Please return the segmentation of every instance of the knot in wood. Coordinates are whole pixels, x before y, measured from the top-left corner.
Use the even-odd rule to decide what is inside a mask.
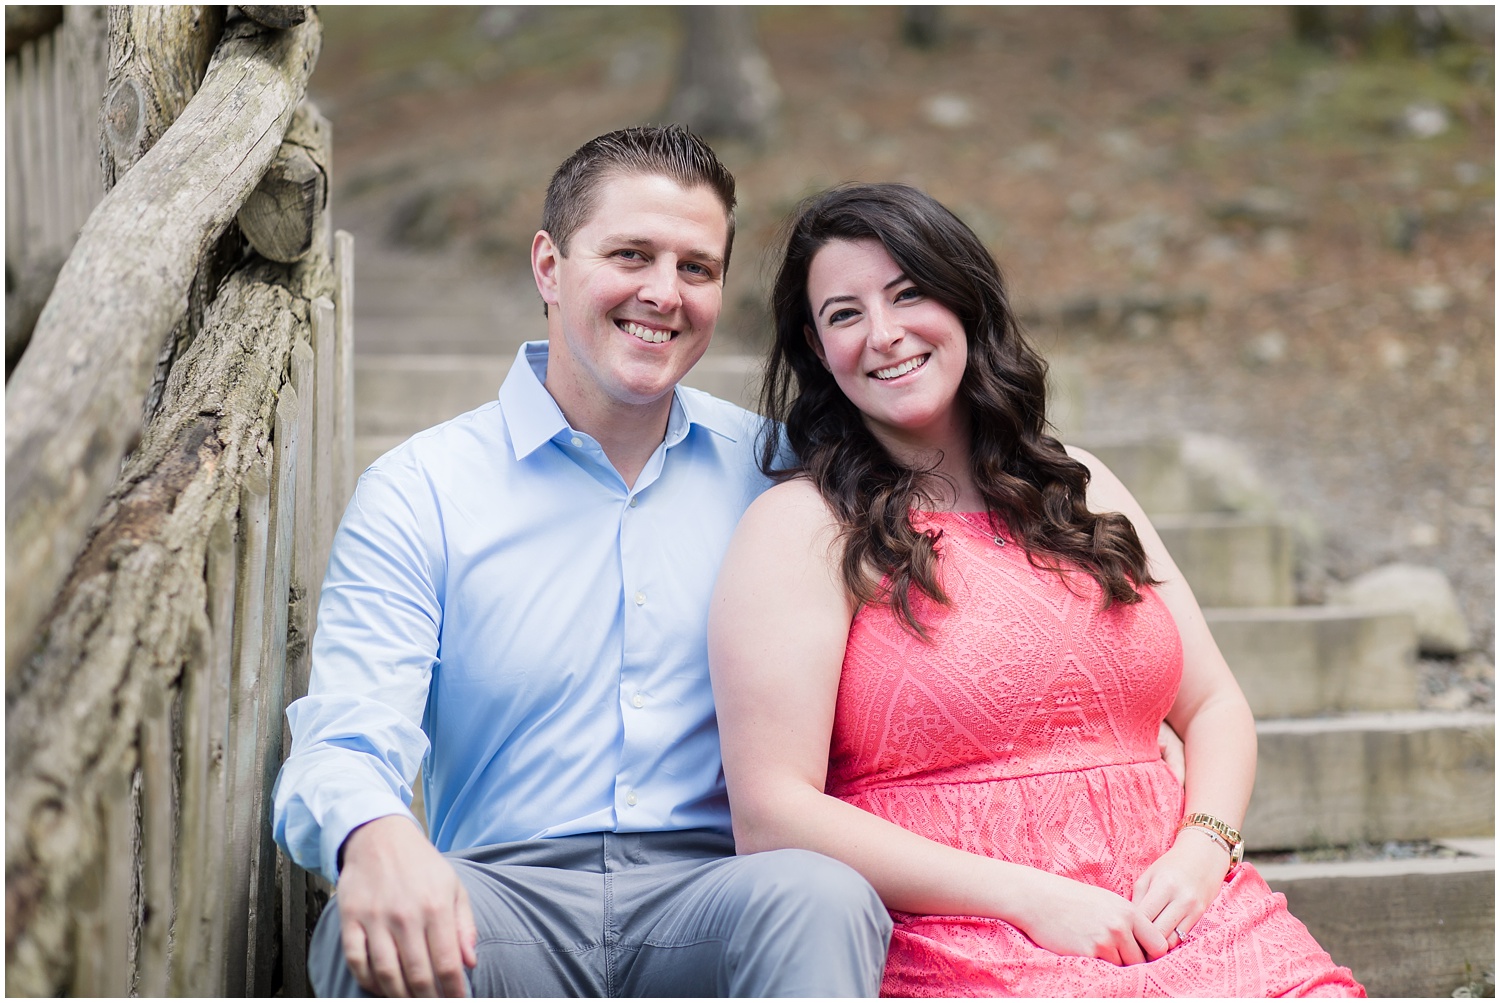
[[[106,128],[111,145],[119,151],[133,151],[140,138],[142,126],[145,116],[144,100],[137,83],[132,79],[124,79],[112,90],[105,103],[104,113]]]

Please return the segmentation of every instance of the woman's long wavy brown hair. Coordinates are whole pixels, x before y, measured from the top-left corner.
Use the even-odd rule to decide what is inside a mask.
[[[807,285],[812,258],[828,241],[877,239],[917,288],[955,313],[967,334],[967,365],[958,392],[969,414],[972,474],[993,521],[1006,527],[1035,565],[1060,572],[1080,567],[1101,585],[1104,605],[1140,602],[1139,587],[1154,584],[1141,543],[1129,519],[1117,513],[1092,514],[1084,502],[1090,472],[1046,432],[1046,363],[1027,343],[1012,312],[998,266],[976,235],[940,203],[913,187],[896,184],[848,184],[806,199],[785,234],[785,253],[771,296],[776,331],[762,394],[763,413],[781,428],[795,458],[788,468],[779,437],[769,431],[761,441],[761,468],[779,480],[803,474],[815,483],[843,528],[842,577],[858,603],[887,602],[903,624],[922,637],[926,632],[912,610],[912,588],[945,605],[932,538],[913,529],[908,513],[931,503],[931,472],[902,466],[882,446],[814,352],[808,338],[816,337]]]

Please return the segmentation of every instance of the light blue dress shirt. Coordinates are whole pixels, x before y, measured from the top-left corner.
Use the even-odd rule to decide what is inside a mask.
[[[708,671],[706,629],[709,599],[723,554],[743,509],[769,484],[753,462],[761,418],[696,390],[675,391],[665,438],[629,489],[593,438],[570,427],[544,385],[548,345],[536,341],[523,346],[495,401],[419,434],[381,458],[362,475],[335,538],[318,612],[309,694],[287,709],[294,744],[274,789],[274,838],[296,863],[337,881],[337,851],[354,827],[389,814],[411,815],[412,785],[420,764],[431,839],[443,851],[508,841],[599,831],[633,832],[701,828],[729,831],[729,817]]]

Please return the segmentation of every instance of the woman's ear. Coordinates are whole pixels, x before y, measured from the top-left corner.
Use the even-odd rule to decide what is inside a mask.
[[[831,371],[825,352],[820,339],[811,326],[804,325],[804,335],[809,345],[820,361],[825,369]]]

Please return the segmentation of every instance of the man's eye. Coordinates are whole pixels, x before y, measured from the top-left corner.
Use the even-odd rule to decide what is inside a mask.
[[[640,251],[633,249],[623,249],[616,252],[616,256],[628,260],[642,260],[643,256]]]
[[[704,266],[700,264],[690,262],[683,265],[684,269],[691,272],[696,275],[703,277],[711,277],[711,272]]]

